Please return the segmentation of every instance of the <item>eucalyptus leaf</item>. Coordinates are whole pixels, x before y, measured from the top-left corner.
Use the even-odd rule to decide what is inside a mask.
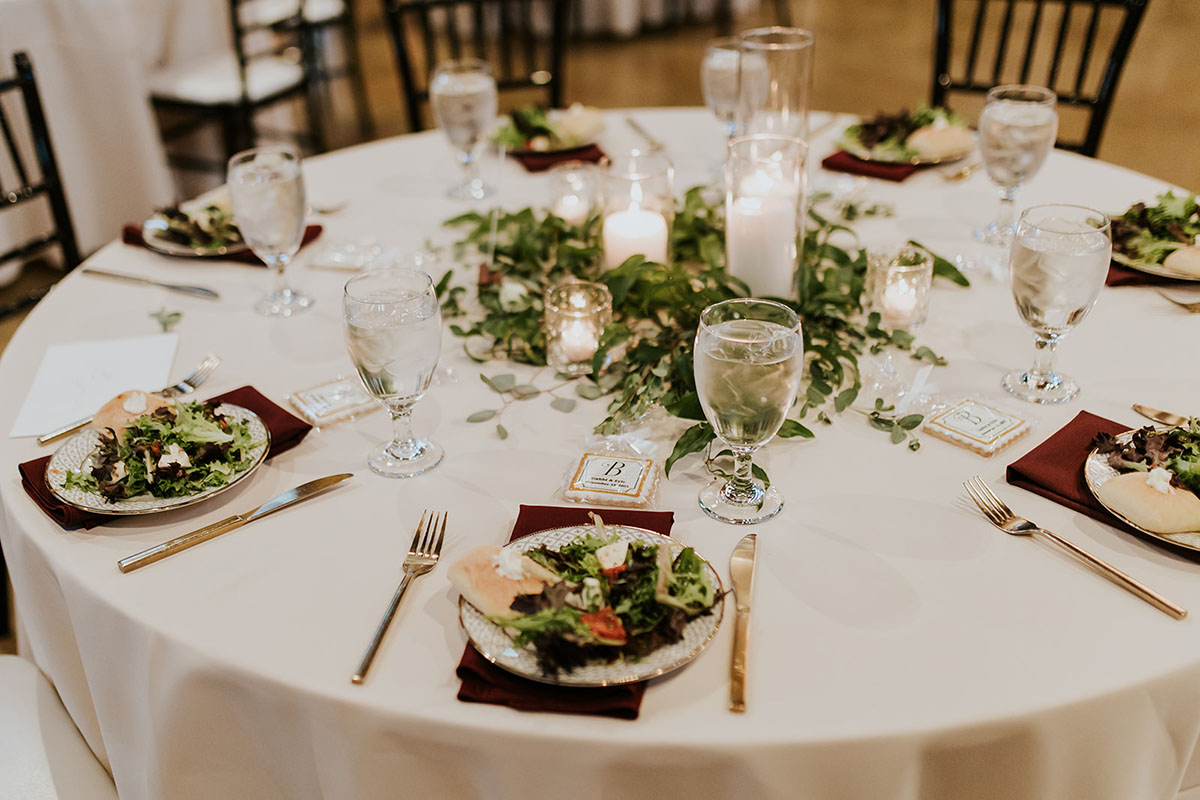
[[[597,399],[604,394],[603,390],[594,384],[589,382],[585,382],[576,385],[575,389],[577,394],[584,399],[591,400]]]
[[[669,479],[672,466],[682,457],[704,450],[715,437],[712,427],[707,423],[702,423],[691,427],[684,432],[676,442],[670,455],[664,464],[664,472]]]
[[[795,420],[791,419],[786,419],[780,429],[778,434],[779,438],[793,438],[797,437],[804,438],[814,438],[813,432],[807,427]]]
[[[473,423],[479,423],[489,421],[498,413],[497,410],[482,410],[474,413],[467,417],[467,421]]]
[[[577,404],[577,403],[574,399],[565,397],[556,397],[550,403],[551,407],[561,412],[566,413],[573,411]]]
[[[891,430],[891,443],[896,444],[902,442],[906,437],[906,433],[904,429],[898,426],[894,426]]]
[[[496,431],[500,439],[504,440],[508,438],[509,434],[506,428],[500,424],[496,424]]]
[[[520,400],[526,400],[534,397],[541,393],[541,390],[531,384],[521,384],[512,388],[512,392],[515,397]]]

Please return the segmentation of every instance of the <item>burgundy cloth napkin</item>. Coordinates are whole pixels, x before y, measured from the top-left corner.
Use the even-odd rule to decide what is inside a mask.
[[[1107,286],[1197,286],[1195,282],[1181,280],[1150,274],[1121,265],[1114,261],[1110,265],[1106,280]]]
[[[903,181],[919,169],[918,165],[906,164],[889,164],[862,160],[843,150],[839,150],[822,160],[822,165],[824,169],[855,174],[897,182]]]
[[[539,172],[544,171],[557,164],[569,161],[582,161],[596,164],[606,158],[605,154],[595,143],[579,147],[548,152],[528,151],[515,151],[510,154],[520,162],[528,172]]]
[[[291,414],[271,401],[251,386],[244,386],[210,399],[244,407],[256,413],[264,422],[271,434],[271,445],[268,457],[276,455],[297,445],[311,429],[310,425]],[[106,522],[112,521],[114,517],[86,512],[61,502],[45,484],[45,471],[51,456],[46,456],[19,464],[23,489],[44,512],[65,529],[83,528],[90,529]]]
[[[490,663],[468,643],[456,672],[462,683],[458,695],[460,701],[505,705],[523,711],[542,711],[599,715],[627,719],[637,719],[645,686],[644,682],[617,686],[594,688],[554,686],[527,680]],[[673,513],[632,510],[522,505],[509,541],[546,529],[589,523],[588,512],[599,513],[607,524],[620,524],[643,528],[669,536],[673,522]]]
[[[141,226],[130,224],[123,226],[122,235],[123,244],[146,247]],[[260,266],[265,266],[264,262],[260,259],[249,249],[235,254],[223,256],[213,256],[214,260],[233,261]],[[323,233],[323,226],[314,224],[306,227],[301,244],[302,248],[318,238]]]

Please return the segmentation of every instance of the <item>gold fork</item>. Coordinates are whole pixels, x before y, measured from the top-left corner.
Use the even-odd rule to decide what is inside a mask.
[[[974,476],[963,484],[967,492],[991,524],[1010,535],[1029,536],[1038,532],[1083,560],[1113,582],[1177,620],[1185,618],[1188,612],[1147,587],[1115,567],[1065,539],[1013,513],[1009,507],[995,495],[979,476]]]
[[[424,511],[416,529],[408,554],[403,563],[404,575],[378,627],[351,680],[355,685],[363,683],[393,618],[406,591],[413,578],[431,571],[436,565],[440,557],[448,514],[444,512],[440,514]]]

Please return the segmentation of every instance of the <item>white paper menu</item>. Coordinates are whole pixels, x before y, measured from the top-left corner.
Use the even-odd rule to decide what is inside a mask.
[[[93,340],[49,346],[10,433],[12,438],[37,436],[91,415],[115,395],[130,389],[157,391],[167,385],[178,342],[177,334],[160,334],[151,336],[105,340]]]

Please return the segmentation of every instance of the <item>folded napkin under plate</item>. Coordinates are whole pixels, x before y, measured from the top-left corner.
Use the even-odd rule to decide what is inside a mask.
[[[231,261],[259,266],[265,266],[264,262],[250,250],[245,250],[237,253],[221,256],[207,256],[214,260]],[[141,226],[130,224],[124,226],[122,232],[122,240],[124,244],[134,246],[147,247],[142,232]],[[301,244],[301,249],[318,238],[323,233],[323,226],[314,224],[306,227]]]
[[[535,151],[515,151],[510,154],[529,172],[534,173],[545,171],[558,164],[573,161],[581,161],[589,163],[598,163],[607,158],[605,154],[595,143],[579,147],[560,150],[543,152]]]
[[[1099,433],[1118,434],[1131,429],[1127,426],[1082,410],[1074,419],[1020,459],[1008,466],[1006,476],[1008,483],[1038,494],[1064,506],[1194,560],[1200,557],[1195,550],[1173,544],[1165,538],[1146,534],[1124,523],[1104,508],[1091,492],[1084,477],[1083,466],[1092,449],[1092,441]]]
[[[272,457],[299,444],[312,427],[271,401],[251,386],[245,386],[209,399],[244,407],[258,415],[271,433],[271,446],[267,458]],[[112,521],[115,517],[90,513],[64,503],[46,487],[45,471],[51,457],[47,455],[19,465],[23,488],[38,506],[57,523],[65,529],[85,528],[90,529],[106,522]]]
[[[524,711],[542,711],[599,715],[636,720],[646,686],[645,682],[598,688],[589,688],[543,684],[520,677],[490,663],[468,643],[456,672],[462,683],[458,695],[459,701],[498,704]],[[673,522],[673,512],[663,512],[593,508],[521,505],[509,542],[542,530],[590,523],[589,511],[602,515],[606,524],[619,524],[643,528],[669,537]]]
[[[862,160],[843,150],[838,150],[823,160],[821,165],[825,170],[843,172],[897,182],[901,182],[918,170],[920,166],[909,164],[894,164]]]
[[[1183,287],[1200,285],[1195,282],[1146,273],[1111,261],[1105,282],[1107,286],[1176,286]]]

